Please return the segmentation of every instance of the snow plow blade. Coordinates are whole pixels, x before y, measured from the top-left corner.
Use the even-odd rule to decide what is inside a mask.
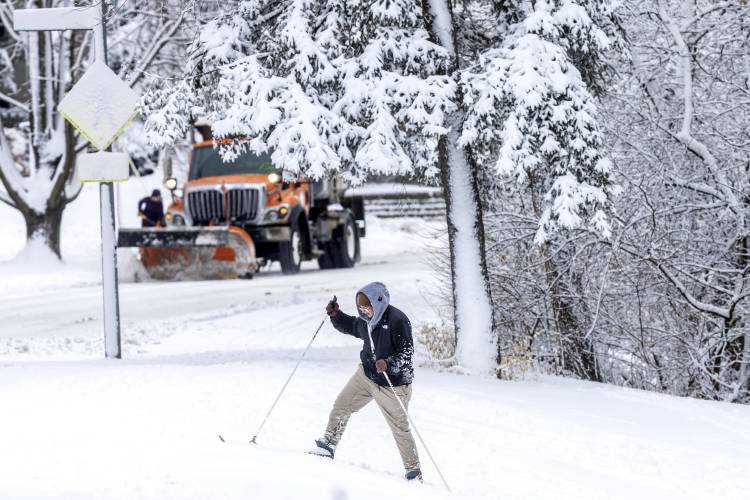
[[[163,280],[219,279],[228,279],[252,275],[257,269],[255,246],[249,235],[240,227],[167,227],[119,229],[118,247],[139,247],[140,259],[151,278]]]

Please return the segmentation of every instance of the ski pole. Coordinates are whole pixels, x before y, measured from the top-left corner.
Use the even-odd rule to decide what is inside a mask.
[[[297,369],[301,363],[328,317],[327,313],[326,316],[320,324],[310,340],[306,348],[297,362],[288,378],[284,384],[272,405],[268,411],[252,439],[249,443],[257,444],[256,439],[272,412],[294,375]],[[333,302],[337,301],[336,295],[333,298]]]
[[[410,425],[414,430],[419,440],[426,452],[430,460],[437,471],[446,489],[450,492],[451,490],[438,466],[416,426],[400,397],[398,395],[386,371],[382,372],[408,421]],[[376,360],[374,343],[372,338],[370,326],[368,324],[368,336],[370,344],[373,361]]]
[[[393,393],[407,418],[409,423],[414,430],[418,438],[426,452],[430,460],[437,471],[446,489],[450,492],[451,490],[427,446],[401,399],[396,392],[390,378],[386,372],[382,372],[386,379]]]

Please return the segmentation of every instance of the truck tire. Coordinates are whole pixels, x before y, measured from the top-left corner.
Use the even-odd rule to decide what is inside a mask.
[[[299,230],[298,223],[297,220],[290,225],[290,241],[279,243],[279,260],[283,274],[295,274],[299,272],[303,258],[303,254],[304,248],[302,240],[302,236]]]
[[[335,266],[339,268],[350,268],[354,266],[359,257],[359,238],[357,228],[353,219],[350,215],[340,229],[340,233],[338,237],[332,244],[331,252]]]

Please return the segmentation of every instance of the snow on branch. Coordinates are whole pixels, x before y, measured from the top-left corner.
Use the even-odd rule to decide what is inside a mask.
[[[0,100],[4,101],[9,104],[10,104],[27,113],[29,112],[29,107],[13,98],[1,92],[0,93]]]
[[[353,184],[359,182],[369,173],[436,174],[437,139],[446,133],[445,113],[454,107],[455,83],[446,75],[450,62],[448,51],[430,41],[419,10],[408,0],[356,4],[342,1],[291,0],[275,15],[265,14],[265,3],[249,0],[240,3],[237,11],[220,16],[203,26],[183,81],[167,89],[155,90],[147,100],[147,129],[154,144],[166,144],[184,132],[191,116],[210,120],[215,138],[248,138],[247,142],[219,146],[226,160],[248,148],[256,152],[270,151],[274,162],[289,175],[319,178],[341,171]]]
[[[498,175],[515,178],[518,187],[540,182],[545,184],[544,205],[535,242],[542,244],[558,230],[573,230],[587,223],[606,239],[612,234],[605,210],[619,190],[609,179],[611,164],[604,154],[604,141],[596,120],[594,100],[582,80],[579,72],[569,61],[563,48],[535,33],[525,33],[502,47],[485,53],[479,64],[464,74],[462,82],[466,90],[465,101],[470,110],[462,134],[462,144],[472,147],[482,162],[494,161]],[[531,25],[539,32],[546,33],[555,26],[537,22]]]

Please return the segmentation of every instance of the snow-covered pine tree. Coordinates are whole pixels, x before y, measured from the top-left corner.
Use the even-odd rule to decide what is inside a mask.
[[[573,1],[536,0],[523,7],[526,2],[517,2],[516,9],[506,9],[512,2],[498,2],[506,8],[497,12],[505,17],[519,20],[507,27],[507,33],[497,48],[491,48],[481,54],[478,62],[462,74],[466,115],[461,142],[472,149],[481,165],[494,165],[494,173],[501,177],[514,177],[518,190],[536,189],[539,196],[539,226],[534,241],[540,246],[562,230],[572,230],[588,226],[607,239],[611,232],[605,209],[618,189],[610,179],[610,163],[605,154],[603,137],[597,122],[595,101],[585,82],[584,76],[574,64],[570,54],[589,54],[590,61],[596,61],[608,46],[608,39],[583,6]]]
[[[513,0],[448,2],[444,0],[431,0],[433,37],[445,45],[455,44],[455,66],[460,74],[457,95],[461,97],[461,136],[453,147],[462,151],[472,167],[465,170],[473,175],[475,213],[482,213],[481,201],[497,179],[514,178],[513,187],[517,194],[536,200],[535,210],[529,215],[536,220],[536,246],[545,252],[549,242],[559,234],[581,228],[591,229],[606,238],[611,232],[605,210],[617,190],[609,178],[609,163],[604,156],[602,137],[597,127],[594,100],[589,90],[600,80],[608,38],[598,25],[611,13],[607,0],[576,1],[566,0]],[[552,307],[557,309],[558,324],[574,338],[582,335],[567,304],[558,298],[565,296],[563,289],[552,293]],[[575,341],[572,350],[582,362],[570,371],[589,378],[597,378],[592,349]],[[558,284],[556,268],[545,270],[550,285]],[[481,346],[485,332],[478,332],[478,338],[462,341]],[[478,241],[483,240],[482,226],[475,223]],[[485,182],[477,178],[477,168],[482,168]],[[487,208],[493,211],[503,208],[489,204]],[[479,286],[474,286],[474,297],[479,296]]]
[[[553,140],[545,142],[545,160],[550,160],[546,215],[540,216],[539,243],[557,229],[578,227],[584,220],[606,235],[608,228],[602,207],[607,203],[607,162],[601,157],[591,101],[582,75],[570,61],[575,58],[590,61],[581,69],[593,68],[606,41],[581,5],[568,1],[551,3],[543,1],[472,2],[381,0],[373,2],[329,0],[246,0],[203,28],[183,83],[153,92],[147,125],[153,143],[167,145],[187,130],[191,117],[209,117],[215,137],[250,136],[247,142],[222,147],[222,154],[230,158],[248,146],[256,152],[271,151],[274,162],[289,176],[305,175],[316,178],[340,171],[355,184],[371,173],[436,175],[439,167],[449,207],[449,226],[458,360],[463,366],[484,372],[495,366],[495,336],[492,303],[487,279],[479,172],[487,161],[497,162],[497,145],[511,133],[512,118],[504,119],[512,102],[525,90],[516,84],[516,94],[503,88],[504,80],[525,63],[520,59],[530,55],[544,65],[538,84],[545,102],[518,115],[549,122],[548,132],[538,132],[517,121],[515,133],[537,133],[511,161],[532,158],[534,142],[551,136],[562,146],[555,153]],[[491,31],[476,37],[485,45],[466,50],[467,25],[460,17],[479,5],[497,20]],[[560,89],[549,82],[561,74],[568,78]],[[480,100],[483,92],[494,92],[500,100]],[[563,120],[579,120],[579,134]],[[592,0],[592,12],[607,4],[602,0]],[[548,115],[555,105],[558,112],[566,111],[564,118]],[[473,54],[483,54],[482,63],[474,65]],[[576,93],[566,100],[567,91]]]
[[[189,126],[189,116],[207,117],[213,124],[212,129],[215,138],[246,136],[251,140],[222,147],[222,155],[230,158],[245,148],[258,152],[271,151],[273,161],[289,176],[305,175],[315,179],[337,172],[356,184],[371,173],[436,175],[437,139],[444,134],[444,115],[453,105],[454,84],[447,74],[448,52],[430,41],[420,12],[410,0],[350,1],[293,0],[279,1],[249,0],[240,2],[233,11],[204,25],[194,49],[186,80],[173,87],[155,91],[149,103],[147,126],[151,139],[158,144],[168,144]]]

